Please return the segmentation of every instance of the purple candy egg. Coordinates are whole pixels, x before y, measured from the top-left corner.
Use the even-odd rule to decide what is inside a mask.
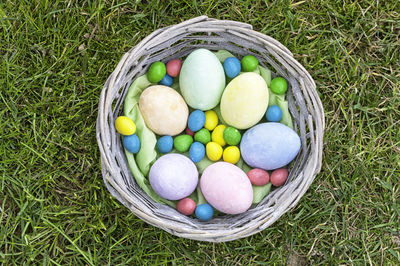
[[[198,172],[196,166],[190,159],[183,155],[172,153],[161,156],[152,166],[150,170],[149,177],[150,184],[154,191],[160,196],[168,200],[179,200],[188,196],[196,189],[198,182]]]

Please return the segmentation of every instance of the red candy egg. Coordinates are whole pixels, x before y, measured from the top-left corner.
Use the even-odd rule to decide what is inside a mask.
[[[192,131],[188,128],[186,128],[185,132],[188,136],[189,135],[193,137],[194,136],[194,132]]]
[[[182,61],[178,59],[172,59],[174,60],[170,60],[166,65],[166,68],[167,74],[171,76],[172,77],[177,77],[179,74],[181,69],[182,63]]]
[[[252,185],[259,186],[267,185],[270,179],[268,172],[262,169],[256,168],[254,168],[249,171],[247,175]]]
[[[283,185],[286,181],[288,177],[288,170],[284,168],[280,168],[275,170],[271,173],[270,180],[273,186],[279,186]]]
[[[196,208],[196,204],[192,199],[188,198],[184,198],[184,199],[179,200],[176,207],[179,212],[185,215],[189,215],[193,214]]]

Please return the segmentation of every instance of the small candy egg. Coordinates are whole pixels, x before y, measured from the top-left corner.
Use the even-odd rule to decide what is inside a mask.
[[[256,57],[252,55],[247,55],[242,58],[241,63],[242,70],[245,72],[249,72],[253,71],[257,68],[258,64],[258,61]]]
[[[226,143],[223,137],[223,133],[226,128],[226,126],[224,125],[218,125],[213,131],[211,135],[211,137],[212,141],[217,143],[221,146],[225,146],[226,144]]]
[[[205,148],[203,144],[199,142],[193,142],[190,147],[189,152],[189,156],[191,160],[195,163],[199,162],[200,161],[204,158],[205,154]]]
[[[197,218],[202,221],[208,221],[212,218],[213,214],[213,209],[210,204],[205,203],[203,204],[201,204],[196,207],[195,212]]]
[[[223,160],[230,163],[235,164],[239,161],[240,157],[240,152],[238,147],[236,146],[230,146],[226,148],[225,149],[223,152]]]
[[[181,213],[185,215],[189,215],[193,214],[196,208],[196,203],[190,198],[185,198],[180,200],[179,200],[177,204],[176,209]]]
[[[173,139],[171,136],[167,135],[160,137],[157,141],[156,146],[159,152],[162,153],[167,153],[171,151],[173,146]]]
[[[262,169],[256,168],[252,169],[247,173],[247,174],[250,181],[252,185],[258,186],[262,186],[268,184],[270,179],[268,172]]]
[[[241,70],[241,64],[239,60],[235,57],[228,57],[224,62],[224,67],[225,73],[229,78],[233,78],[237,76],[240,72]]]
[[[115,127],[118,132],[122,135],[128,136],[134,134],[136,130],[136,126],[134,122],[128,117],[124,116],[119,116],[115,121]]]
[[[281,120],[282,116],[282,112],[279,106],[275,105],[271,105],[273,106],[268,107],[266,114],[266,119],[271,122],[279,122]]]
[[[165,75],[166,73],[166,67],[164,63],[157,61],[159,62],[156,62],[152,63],[147,73],[147,77],[149,81],[153,83],[157,83],[161,81]]]
[[[179,74],[181,69],[182,63],[182,61],[178,59],[172,59],[174,60],[170,60],[166,65],[166,70],[169,76],[170,75],[172,77],[177,77]]]
[[[207,111],[205,113],[206,120],[204,126],[207,130],[212,131],[218,124],[218,117],[215,111],[211,110]]]
[[[283,95],[287,90],[287,82],[284,78],[280,77],[273,78],[270,84],[270,88],[272,92],[279,95]]]
[[[195,132],[199,130],[204,126],[206,118],[204,112],[200,110],[195,110],[189,115],[188,122],[188,127],[191,131]]]
[[[126,149],[130,152],[134,154],[135,154],[138,152],[139,152],[141,146],[140,141],[137,135],[133,134],[129,136],[124,136],[123,139],[123,144]]]
[[[188,136],[189,135],[193,137],[195,133],[188,128],[186,128],[185,132]]]
[[[211,141],[211,135],[209,131],[207,129],[203,128],[201,130],[197,131],[194,135],[194,140],[203,143],[205,145],[209,142]]]
[[[282,168],[274,170],[271,174],[270,179],[272,185],[279,187],[277,186],[282,186],[286,181],[288,177],[288,170],[285,168]]]
[[[206,146],[206,153],[208,158],[212,161],[217,161],[221,158],[223,151],[221,145],[215,142],[209,142]]]
[[[169,153],[158,158],[150,168],[149,177],[149,181],[151,186],[156,193],[163,198],[169,200],[179,200],[187,197],[193,193],[198,184],[198,171],[195,164],[187,157],[181,154],[173,153]]]
[[[168,87],[172,86],[173,82],[173,78],[167,74],[165,74],[161,81],[158,83],[161,85],[170,86]]]
[[[182,135],[175,137],[175,138],[173,142],[175,149],[180,152],[184,152],[188,151],[190,147],[193,142],[193,138],[189,135],[188,135],[184,134],[186,135]]]
[[[241,139],[241,135],[239,131],[236,128],[228,126],[224,131],[223,133],[223,137],[227,144],[232,146],[237,145],[239,144]]]

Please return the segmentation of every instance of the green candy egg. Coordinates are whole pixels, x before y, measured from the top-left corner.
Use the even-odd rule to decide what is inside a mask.
[[[258,64],[258,61],[256,57],[252,55],[247,55],[243,57],[241,61],[242,70],[245,72],[249,72],[253,71],[257,68]]]
[[[156,62],[152,63],[147,73],[147,77],[149,81],[153,83],[157,83],[161,81],[165,75],[166,73],[166,67],[164,63],[157,61],[159,62]]]
[[[194,136],[194,140],[200,142],[205,145],[209,142],[211,141],[211,135],[209,131],[205,128],[202,128],[202,129],[196,132]]]
[[[273,79],[272,80],[270,84],[270,88],[272,92],[279,95],[283,95],[287,90],[287,83],[285,79],[281,77],[277,77]]]
[[[235,128],[230,126],[226,128],[223,133],[223,137],[227,144],[234,146],[239,144],[241,139],[241,135],[239,131]]]
[[[181,152],[185,152],[189,150],[190,147],[193,142],[193,138],[189,135],[185,135],[187,134],[183,135],[182,135],[175,137],[174,142],[174,147],[177,151]]]

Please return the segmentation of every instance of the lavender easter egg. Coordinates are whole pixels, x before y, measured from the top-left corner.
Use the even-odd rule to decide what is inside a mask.
[[[220,101],[221,96],[225,87],[225,74],[222,65],[214,54],[210,51],[206,49],[198,49],[189,54],[189,55],[184,62],[181,69],[179,77],[179,82],[181,93],[188,105],[194,109],[204,110],[209,110],[217,106]]]
[[[196,166],[190,159],[183,155],[174,153],[172,153],[161,156],[152,166],[149,173],[149,180],[151,186],[156,193],[163,198],[170,200],[179,200],[188,196],[196,189],[198,182],[198,172]]]
[[[291,162],[295,158],[299,151],[301,145],[299,136],[294,130],[280,123],[272,122],[267,123],[263,123],[255,126],[246,131],[242,138],[240,146],[241,154],[245,162],[250,166],[267,170],[273,170],[284,166]]]
[[[238,167],[230,163],[222,162],[218,162],[210,165],[203,172],[200,181],[200,187],[203,194],[208,203],[212,205],[216,209],[227,214],[238,214],[247,211],[251,206],[253,198],[253,192],[251,184],[245,172],[244,172]]]

